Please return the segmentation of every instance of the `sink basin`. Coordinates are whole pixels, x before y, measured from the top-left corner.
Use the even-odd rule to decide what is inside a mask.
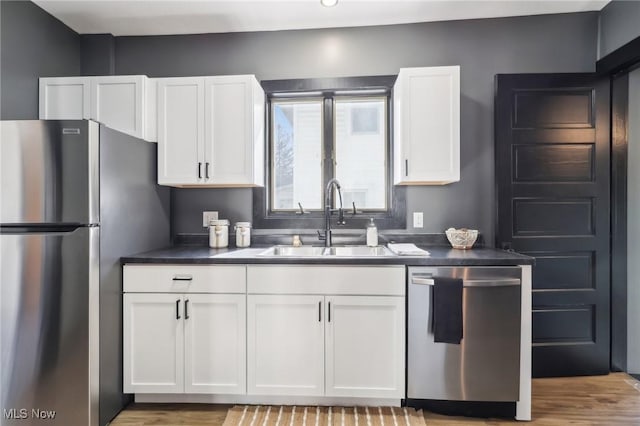
[[[309,246],[299,246],[301,247],[279,245],[270,248],[260,253],[259,256],[278,257],[370,257],[393,256],[395,255],[386,248],[382,246],[368,247],[370,246],[334,246],[329,248]]]
[[[382,246],[368,247],[370,246],[335,246],[328,249],[330,251],[325,255],[329,255],[341,257],[372,257],[389,256],[393,256],[393,253],[386,248]]]
[[[264,251],[259,254],[261,256],[286,257],[318,257],[322,256],[325,250],[325,247],[303,246],[295,247],[297,246],[284,246],[280,245],[278,246],[274,246]]]

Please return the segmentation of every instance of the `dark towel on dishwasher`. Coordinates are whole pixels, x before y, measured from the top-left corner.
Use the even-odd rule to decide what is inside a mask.
[[[462,307],[463,299],[463,279],[454,278],[434,277],[433,296],[433,322],[434,342],[441,343],[460,344],[463,334],[463,311]]]

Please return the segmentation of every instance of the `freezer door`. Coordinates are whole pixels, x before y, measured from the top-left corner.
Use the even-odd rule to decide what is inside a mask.
[[[99,222],[98,209],[99,204],[98,183],[98,160],[99,124],[88,121],[60,121],[24,120],[22,121],[0,121],[0,196],[2,200],[0,204],[0,224],[21,224],[66,223],[88,224]]]
[[[97,256],[99,227],[81,227],[67,232],[41,232],[7,233],[6,227],[0,231],[0,292],[1,338],[0,355],[1,393],[0,424],[7,426],[20,425],[97,426],[98,405],[98,362],[97,355],[98,275]]]

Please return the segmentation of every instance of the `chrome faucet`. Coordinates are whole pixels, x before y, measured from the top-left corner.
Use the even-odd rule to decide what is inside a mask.
[[[332,241],[331,214],[338,211],[338,218],[337,225],[345,225],[340,182],[334,178],[327,183],[325,190],[325,211],[324,209],[325,226],[324,233],[318,232],[318,238],[322,241],[323,239],[325,243],[325,247],[331,247]],[[331,209],[332,204],[331,199],[332,191],[334,187],[338,192],[340,203],[340,209]]]

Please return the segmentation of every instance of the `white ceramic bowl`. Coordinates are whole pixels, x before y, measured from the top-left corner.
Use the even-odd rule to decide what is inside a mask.
[[[445,233],[448,239],[453,248],[458,249],[471,249],[478,236],[478,231],[464,228],[458,229],[450,228],[445,231]]]

